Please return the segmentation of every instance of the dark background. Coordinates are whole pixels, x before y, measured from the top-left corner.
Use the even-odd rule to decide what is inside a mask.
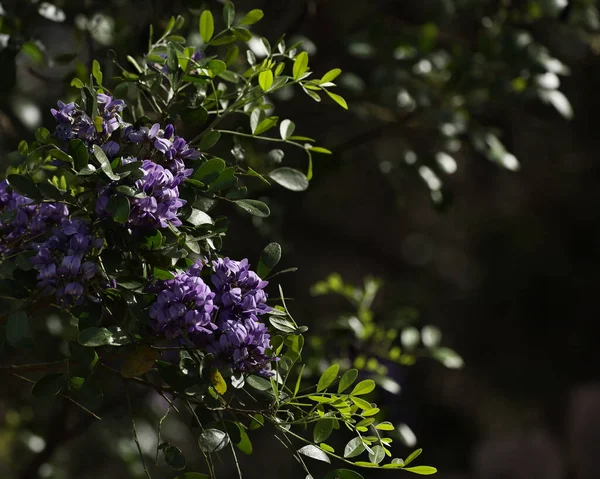
[[[239,12],[261,7],[266,17],[254,30],[273,40],[285,32],[290,37],[305,37],[317,47],[311,54],[311,68],[318,73],[337,67],[354,75],[338,82],[351,110],[346,112],[328,100],[322,106],[299,94],[276,103],[283,116],[295,119],[297,133],[310,136],[335,153],[315,160],[315,176],[308,191],[301,194],[278,190],[264,193],[280,206],[266,223],[256,224],[245,216],[235,220],[224,247],[229,255],[256,258],[266,242],[278,239],[284,246],[283,267],[300,266],[298,273],[280,277],[287,295],[294,297],[295,318],[318,332],[326,318],[340,306],[336,300],[309,296],[310,285],[336,271],[349,282],[360,283],[366,275],[377,275],[386,283],[374,306],[379,314],[407,305],[419,311],[422,322],[440,327],[445,342],[464,358],[465,368],[451,371],[429,358],[394,373],[404,388],[400,396],[382,395],[390,420],[408,423],[424,450],[421,462],[437,466],[440,479],[584,479],[600,477],[596,456],[600,442],[600,410],[598,322],[600,177],[598,121],[600,62],[597,49],[598,15],[595,2],[587,1],[349,0],[247,0],[235,2]],[[49,124],[48,109],[66,94],[75,61],[88,62],[95,57],[108,64],[107,49],[139,55],[144,51],[149,23],[159,24],[172,13],[185,13],[189,2],[137,1],[63,2],[66,22],[56,23],[31,14],[29,2],[2,2],[5,10],[21,16],[20,39],[39,38],[51,52],[78,52],[77,60],[53,67],[37,64],[10,44],[2,53],[0,108],[0,144],[3,154],[15,148],[21,138],[32,138],[32,130],[18,118],[27,103]],[[93,425],[86,435],[56,445],[46,477],[138,477],[130,451],[117,440],[125,412],[115,406],[102,425]],[[35,456],[29,451],[15,458],[16,444],[28,444],[27,428],[43,437],[60,405],[34,405],[35,419],[17,405],[28,389],[16,380],[2,379],[0,391],[0,465],[1,477],[11,477]],[[570,75],[560,76],[560,89],[571,103],[574,117],[543,102],[533,77],[549,72],[510,43],[524,31],[570,69]],[[246,461],[250,477],[301,477],[299,467],[264,435],[255,445],[256,455]],[[518,171],[509,171],[473,147],[480,128],[492,128],[521,165]],[[75,27],[77,15],[92,16],[100,11],[116,20],[112,45],[104,45]],[[413,65],[441,50],[446,51],[451,63],[430,77],[416,75]],[[461,148],[451,153],[458,169],[450,175],[434,161],[436,152],[446,149],[451,140]],[[420,52],[410,63],[394,59],[393,51],[400,44],[415,46]],[[423,164],[435,172],[444,186],[432,189],[418,172]],[[450,139],[439,132],[441,125],[466,120],[464,129]],[[417,101],[413,108],[403,108],[396,98],[406,88]],[[429,47],[425,25],[436,25],[437,34]],[[516,92],[513,87],[515,78],[525,78],[526,88]],[[407,151],[413,151],[418,161],[410,166],[405,160]],[[406,473],[383,471],[381,477]],[[206,2],[216,12],[219,2]],[[457,95],[467,100],[455,107]],[[265,472],[272,463],[279,472]]]

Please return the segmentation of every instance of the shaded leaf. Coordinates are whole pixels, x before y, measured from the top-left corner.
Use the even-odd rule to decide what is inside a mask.
[[[309,182],[306,176],[298,170],[288,167],[281,167],[270,172],[269,177],[283,187],[292,191],[303,191],[307,189],[309,185]]]
[[[331,462],[328,456],[324,451],[317,447],[313,445],[307,445],[298,450],[298,453],[302,454],[308,457],[324,462],[329,463]]]
[[[38,380],[34,385],[32,389],[32,395],[35,397],[52,397],[57,395],[67,386],[67,377],[62,373],[53,373],[45,376]]]
[[[346,445],[344,451],[344,458],[350,458],[355,457],[359,455],[365,451],[365,446],[360,437],[356,437],[349,441]]]
[[[84,346],[89,347],[95,347],[107,345],[111,343],[112,337],[112,333],[106,328],[91,327],[86,329],[79,333],[78,338],[78,343]]]
[[[208,453],[213,453],[218,451],[222,449],[228,445],[229,441],[229,436],[224,432],[218,429],[211,428],[213,429],[206,429],[199,435],[198,442],[199,445],[202,450]]]
[[[281,246],[278,243],[274,242],[269,244],[265,247],[261,253],[259,261],[257,268],[257,273],[261,278],[265,278],[276,265],[277,265],[281,258],[282,252]]]
[[[252,215],[263,218],[270,216],[270,210],[266,204],[258,200],[246,199],[241,200],[236,200],[235,203],[237,206],[243,209]]]
[[[316,423],[314,428],[313,433],[314,442],[321,443],[328,439],[331,434],[333,430],[333,425],[334,423],[332,419],[328,418],[323,418]]]
[[[125,378],[133,378],[142,375],[151,370],[159,356],[158,351],[152,348],[148,345],[141,345],[125,357],[121,373]]]

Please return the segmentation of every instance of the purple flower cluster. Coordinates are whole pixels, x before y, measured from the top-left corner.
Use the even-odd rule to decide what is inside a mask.
[[[59,306],[66,308],[75,305],[82,305],[86,296],[93,298],[90,289],[91,282],[97,274],[97,266],[90,258],[93,249],[100,249],[105,241],[101,238],[95,238],[90,232],[86,223],[76,219],[63,218],[60,223],[53,230],[52,236],[46,241],[35,245],[36,255],[30,260],[37,271],[38,287],[42,289],[45,295],[55,294]]]
[[[11,189],[5,179],[0,184],[0,212],[8,219],[0,221],[0,255],[8,255],[28,247],[27,243],[38,240],[40,236],[44,234],[46,230],[59,222],[68,215],[67,206],[61,203],[49,203],[33,204],[33,200],[22,195]]]
[[[126,105],[123,100],[115,100],[110,95],[102,94],[97,94],[98,112],[98,118],[97,123],[84,111],[79,108],[78,105],[72,102],[67,104],[61,101],[58,102],[58,109],[51,109],[52,114],[58,123],[56,130],[56,136],[63,141],[68,141],[74,139],[80,139],[89,145],[104,143],[110,136],[115,131],[121,127],[122,123],[120,115]]]
[[[153,320],[152,325],[155,332],[159,334],[163,334],[170,339],[181,337],[185,335],[194,342],[199,340],[203,336],[210,335],[218,328],[211,319],[215,308],[213,301],[215,295],[199,276],[192,274],[188,271],[176,275],[173,279],[161,281],[159,286],[163,289],[158,295],[156,302],[150,307],[150,316]]]
[[[180,198],[178,186],[191,174],[192,170],[188,169],[181,170],[174,174],[168,169],[150,160],[144,160],[141,165],[141,169],[144,173],[143,177],[136,181],[134,185],[146,196],[142,198],[130,198],[131,210],[129,216],[128,225],[139,227],[167,228],[169,223],[176,227],[182,224],[178,216],[179,209],[187,202]],[[113,189],[109,187],[103,189],[96,203],[96,212],[103,216],[107,215],[107,206]]]
[[[162,289],[156,301],[150,308],[150,315],[155,333],[164,335],[168,338],[186,338],[213,354],[219,363],[228,365],[238,371],[251,372],[265,376],[271,375],[270,362],[274,359],[266,353],[270,346],[270,336],[266,326],[258,320],[258,316],[270,310],[266,304],[267,296],[263,289],[268,283],[261,280],[255,272],[251,271],[247,260],[237,261],[225,258],[213,262],[211,280],[213,291],[200,277],[202,267],[201,263],[197,263],[171,280],[157,282],[156,288]]]
[[[154,123],[151,128],[145,127],[136,130],[132,127],[125,128],[124,137],[129,141],[135,143],[150,143],[154,148],[163,154],[169,169],[174,172],[185,171],[185,160],[193,160],[198,159],[201,155],[199,151],[189,146],[187,142],[182,138],[176,135],[173,125],[169,124],[161,131],[159,123]]]

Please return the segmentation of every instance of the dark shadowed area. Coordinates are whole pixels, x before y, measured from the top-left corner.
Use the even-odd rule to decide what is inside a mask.
[[[402,454],[421,446],[425,463],[437,466],[439,479],[590,479],[600,477],[600,467],[595,456],[600,438],[600,352],[597,333],[600,250],[600,140],[598,119],[600,72],[600,16],[595,0],[237,0],[236,10],[264,9],[265,17],[253,31],[274,41],[285,33],[289,44],[301,39],[311,55],[311,68],[320,75],[337,66],[344,71],[336,81],[350,108],[347,112],[325,96],[319,109],[307,95],[283,92],[272,99],[280,116],[295,118],[296,129],[332,151],[333,155],[314,155],[314,178],[306,192],[266,189],[263,200],[274,205],[271,217],[263,220],[240,215],[223,245],[228,255],[255,260],[266,243],[274,239],[283,246],[282,268],[300,268],[279,278],[297,322],[308,325],[314,351],[353,364],[366,358],[350,337],[347,355],[327,348],[334,320],[351,310],[337,295],[311,295],[311,286],[334,273],[357,287],[368,276],[380,278],[383,284],[372,305],[373,321],[399,328],[415,327],[426,345],[424,326],[442,333],[441,344],[462,357],[422,353],[414,365],[389,361],[390,349],[370,351],[402,391],[387,390],[378,399],[388,421],[404,424]],[[0,147],[2,168],[9,164],[9,154],[42,123],[48,123],[56,98],[75,98],[77,91],[68,85],[74,76],[88,77],[92,58],[100,60],[107,78],[116,73],[111,54],[126,64],[126,55],[140,56],[145,52],[149,24],[164,25],[171,14],[187,15],[190,36],[197,35],[198,12],[205,6],[218,12],[222,3],[154,0],[56,1],[41,14],[39,2],[1,1]],[[30,402],[29,385],[6,375],[0,382],[0,478],[143,478],[125,409],[115,406],[119,391],[105,391],[102,421],[86,420],[74,431],[64,427],[80,413],[59,400]],[[265,433],[254,438],[254,455],[240,458],[249,478],[305,477],[290,454]],[[161,397],[142,389],[133,391],[142,447],[152,459],[156,445],[154,429],[164,407]],[[189,461],[194,461],[195,439],[175,422],[165,421],[165,436],[179,437]],[[233,464],[225,459],[220,477],[236,477]],[[403,471],[381,471],[364,477],[409,476]],[[152,477],[176,477],[163,463]],[[305,157],[289,152],[291,163],[305,169]],[[8,365],[28,356],[3,351]],[[268,145],[245,153],[263,157],[271,150]],[[181,126],[191,138],[198,128],[185,122]],[[261,44],[252,41],[248,45],[260,58]]]

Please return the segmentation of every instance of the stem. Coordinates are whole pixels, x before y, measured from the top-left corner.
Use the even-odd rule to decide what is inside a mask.
[[[200,447],[201,452],[204,456],[209,472],[211,479],[215,479],[216,478],[214,470],[214,465],[210,456],[210,454],[208,454]],[[188,407],[192,413],[198,424],[201,430],[201,431],[205,431],[200,420],[195,411],[188,400],[186,398],[185,402]]]
[[[151,478],[150,474],[146,466],[145,461],[143,456],[143,452],[140,445],[137,433],[135,421],[131,404],[131,401],[128,389],[127,383],[128,382],[124,381],[126,395],[129,413],[131,418],[131,422],[134,439],[136,444],[142,465],[145,473],[148,479],[152,479]]]

